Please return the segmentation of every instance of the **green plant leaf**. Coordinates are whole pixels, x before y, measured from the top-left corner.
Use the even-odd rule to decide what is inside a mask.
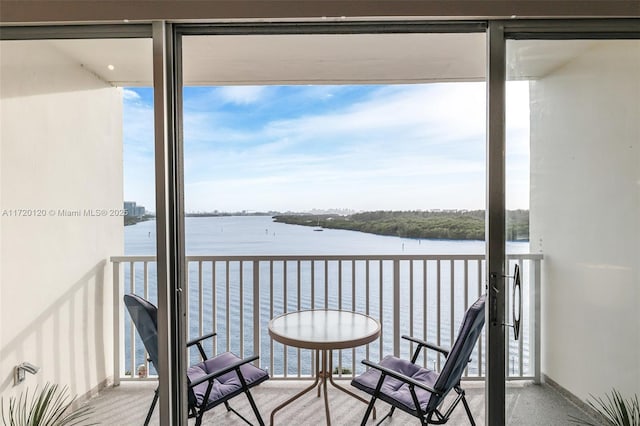
[[[6,415],[4,398],[2,401],[2,421],[4,426],[89,426],[98,424],[87,422],[92,412],[91,408],[87,406],[80,407],[72,411],[72,406],[76,399],[70,396],[68,388],[53,384],[46,383],[41,389],[36,388],[30,397],[28,388],[17,397],[9,398]]]
[[[605,399],[601,398],[597,398],[590,394],[591,400],[587,401],[588,405],[597,412],[612,425],[617,426],[640,426],[640,403],[637,395],[630,399],[625,399],[618,390],[613,389],[611,394],[606,394]],[[574,424],[590,426],[596,426],[598,425],[570,415],[568,420]]]

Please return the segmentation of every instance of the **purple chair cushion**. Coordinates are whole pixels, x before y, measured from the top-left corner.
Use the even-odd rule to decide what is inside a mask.
[[[241,383],[236,372],[232,371],[214,379],[212,389],[209,396],[207,405],[214,406],[223,402],[235,395],[243,391]],[[202,377],[221,369],[233,363],[242,360],[235,355],[229,352],[225,352],[213,358],[192,366],[187,370],[187,374],[190,380],[194,381]],[[249,388],[258,384],[264,381],[268,378],[268,373],[250,363],[241,366],[240,370]],[[209,382],[205,382],[196,386],[192,389],[197,402],[197,406],[202,406],[208,383]]]
[[[391,356],[387,356],[378,364],[380,365],[410,377],[430,387],[433,387],[438,378],[438,373],[424,368],[405,360]],[[392,377],[386,376],[381,388],[379,398],[395,405],[399,403],[403,405],[410,412],[415,411],[415,405],[407,384]],[[357,377],[352,381],[352,385],[361,390],[373,395],[380,377],[380,372],[371,367],[368,371]],[[422,410],[425,410],[432,394],[422,389],[415,388],[416,394]]]

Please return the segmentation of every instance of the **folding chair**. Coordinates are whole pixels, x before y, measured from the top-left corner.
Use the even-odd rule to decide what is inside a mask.
[[[248,420],[230,406],[228,401],[241,393],[245,393],[260,425],[264,425],[263,421],[249,389],[267,380],[269,376],[267,372],[251,364],[259,356],[254,356],[242,359],[227,351],[209,360],[202,345],[203,340],[214,337],[217,333],[210,333],[186,343],[188,347],[196,346],[202,358],[202,362],[190,367],[187,371],[189,418],[196,418],[196,426],[200,426],[204,413],[223,403],[227,410],[235,413],[247,423],[252,424]],[[137,330],[149,355],[149,359],[157,370],[158,351],[157,330],[157,308],[145,299],[133,294],[124,295],[124,301]],[[148,425],[158,399],[158,388],[155,394],[147,415],[144,425]]]
[[[450,351],[440,347],[409,336],[402,336],[418,345],[410,361],[387,355],[378,365],[363,359],[362,363],[370,367],[366,372],[352,380],[351,385],[373,396],[372,397],[361,424],[365,425],[377,399],[383,400],[392,406],[390,412],[380,420],[379,424],[393,414],[394,410],[398,408],[420,419],[422,425],[447,423],[455,407],[462,401],[471,425],[475,423],[465,396],[465,392],[460,386],[460,379],[469,361],[474,347],[481,333],[485,319],[485,297],[483,294],[466,312],[459,333]],[[422,348],[428,348],[441,353],[447,358],[440,374],[415,363]],[[446,396],[453,389],[458,395],[444,411],[441,406]]]

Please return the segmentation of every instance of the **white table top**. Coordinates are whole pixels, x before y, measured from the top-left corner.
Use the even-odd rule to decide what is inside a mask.
[[[276,317],[269,322],[269,334],[275,341],[291,346],[309,349],[328,350],[352,348],[369,343],[377,339],[380,334],[381,327],[378,321],[364,314],[339,310],[326,310],[322,309],[291,312]]]

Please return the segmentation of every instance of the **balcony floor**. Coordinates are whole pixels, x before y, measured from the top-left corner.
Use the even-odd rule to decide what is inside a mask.
[[[591,418],[549,386],[520,382],[510,387],[507,394],[508,414],[508,424],[523,426],[531,425],[542,426],[568,425],[568,414],[586,419]],[[152,382],[124,382],[118,387],[105,389],[102,393],[88,402],[93,409],[92,420],[104,425],[142,425],[151,401],[156,384]],[[314,390],[303,396],[277,413],[275,417],[275,425],[325,425],[323,398],[317,398]],[[291,396],[308,385],[308,381],[284,381],[270,380],[253,389],[252,393],[267,425],[269,418],[272,409]],[[359,424],[366,408],[365,404],[354,399],[329,385],[329,401],[333,425],[352,425]],[[480,382],[467,382],[462,385],[466,390],[471,409],[478,426],[484,425],[484,384]],[[215,408],[204,416],[204,425],[246,425],[243,421],[234,414],[225,410],[223,405]],[[255,419],[246,398],[242,394],[231,401],[231,406],[251,420]],[[399,410],[394,413],[392,420],[385,421],[384,425],[418,424],[416,419]],[[460,404],[448,425],[469,425],[464,409]],[[377,402],[378,419],[387,412],[389,406],[383,402]],[[158,425],[158,408],[157,406],[150,424]],[[357,393],[366,396],[354,388],[346,380],[339,382]],[[377,423],[370,418],[368,425]]]

